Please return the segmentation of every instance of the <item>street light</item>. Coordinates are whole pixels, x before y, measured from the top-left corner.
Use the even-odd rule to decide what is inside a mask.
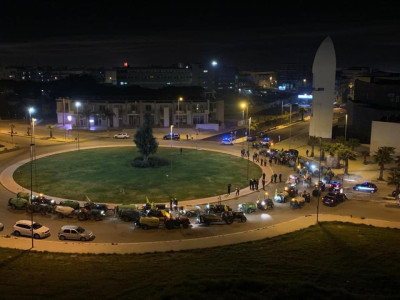
[[[77,123],[77,149],[79,152],[79,129],[80,125],[79,112],[79,108],[81,105],[81,104],[78,100],[75,104],[75,105],[77,109],[77,115],[76,119]]]
[[[318,191],[317,208],[317,213],[316,220],[318,224],[319,222],[319,208],[320,196],[321,190],[320,183],[319,183],[321,179],[321,169],[322,145],[322,139],[320,136],[320,151],[319,164],[318,181]]]
[[[173,133],[173,129],[174,125],[170,125],[170,132],[171,146],[172,148],[172,141]]]
[[[240,105],[242,109],[243,118],[243,122],[244,120],[244,110],[246,107],[246,121],[248,118],[248,103],[244,102],[243,101]],[[249,156],[248,154],[247,172],[247,181],[249,177]],[[248,139],[246,137],[248,147],[247,152],[249,154],[249,143]],[[245,132],[247,137],[248,136],[250,132],[250,121],[249,123],[249,133]],[[246,131],[247,129],[247,127],[245,121],[244,123],[245,129]]]
[[[178,109],[177,113],[178,117],[178,129],[180,124],[179,111],[180,113],[179,108],[179,103],[183,101],[183,98],[181,97],[179,97],[178,102]]]
[[[33,120],[32,115],[35,111],[36,110],[32,107],[28,108],[28,109],[32,131],[31,134],[30,153],[30,192],[29,205],[31,205],[32,198],[33,192],[33,163],[34,155],[33,146],[34,148],[33,139],[33,132],[34,134],[33,127]],[[31,247],[34,248],[33,229],[33,210],[31,210]]]
[[[243,101],[240,105],[241,109],[242,107],[242,112],[243,124],[246,125],[244,113],[245,108],[246,110],[246,121],[248,118],[248,103],[244,102]]]

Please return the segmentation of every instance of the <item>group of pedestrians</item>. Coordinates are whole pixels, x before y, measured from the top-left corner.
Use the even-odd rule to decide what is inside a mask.
[[[259,180],[254,178],[255,179],[251,179],[249,180],[250,190],[258,190],[259,186]]]
[[[279,182],[282,182],[282,174],[279,174],[279,175],[275,173],[271,175],[271,183],[277,183],[277,177],[279,180]]]

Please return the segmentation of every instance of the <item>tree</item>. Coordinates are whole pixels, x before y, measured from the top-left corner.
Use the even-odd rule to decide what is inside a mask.
[[[342,147],[341,147],[337,150],[339,159],[340,159],[344,160],[345,164],[344,170],[344,174],[348,175],[348,172],[349,160],[356,160],[357,154],[356,152],[350,149]]]
[[[143,157],[143,161],[147,162],[150,155],[156,153],[158,146],[157,142],[153,135],[152,127],[153,123],[153,119],[149,112],[144,115],[144,122],[143,126],[138,129],[134,136],[134,142],[138,148],[140,153]]]
[[[49,130],[50,138],[53,138],[53,132],[54,126],[50,124],[48,124],[47,127]]]
[[[388,185],[392,185],[396,186],[396,194],[398,195],[400,191],[400,170],[398,169],[394,169],[392,170],[391,170],[388,177],[388,181],[387,183]]]
[[[345,141],[345,145],[350,148],[350,149],[354,151],[355,148],[360,146],[360,142],[359,139],[353,138],[351,138],[347,141]]]
[[[309,136],[308,145],[309,145],[313,148],[311,148],[311,152],[310,157],[314,157],[314,148],[315,146],[320,144],[320,138],[315,136]]]
[[[333,161],[335,162],[334,168],[340,168],[340,165],[339,150],[344,148],[343,144],[339,143],[324,143],[323,146],[324,151],[327,151],[331,157],[335,157],[336,153],[337,155],[337,160]]]
[[[369,155],[369,151],[365,150],[363,150],[362,152],[361,150],[361,154],[363,157],[363,164],[366,165],[367,165],[367,158]]]
[[[299,106],[298,113],[302,114],[301,115],[301,121],[305,120],[304,119],[304,114],[307,113],[308,110],[304,107],[302,105],[300,108]]]
[[[377,151],[375,153],[373,157],[375,162],[380,166],[380,171],[378,180],[383,180],[383,173],[385,165],[393,161],[393,155],[395,152],[395,148],[393,147],[379,147]]]

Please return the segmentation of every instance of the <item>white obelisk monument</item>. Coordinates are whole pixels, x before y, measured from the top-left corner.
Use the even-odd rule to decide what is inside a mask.
[[[312,91],[313,100],[311,117],[309,131],[309,136],[313,136],[330,139],[332,138],[333,110],[333,106],[335,94],[336,57],[333,43],[329,35],[321,44],[318,49],[315,56],[312,69],[313,77],[313,93]]]

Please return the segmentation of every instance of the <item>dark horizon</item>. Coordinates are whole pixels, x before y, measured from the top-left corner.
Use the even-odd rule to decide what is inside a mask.
[[[212,5],[200,4],[188,4],[176,0],[174,4],[162,5],[156,3],[135,5],[119,4],[115,0],[111,6],[107,1],[63,2],[41,1],[41,5],[16,1],[5,4],[4,11],[8,11],[0,21],[3,32],[0,38],[0,65],[59,66],[82,67],[103,67],[108,68],[121,66],[125,60],[132,66],[169,65],[181,62],[206,64],[212,60],[217,60],[221,65],[234,66],[242,70],[277,70],[281,64],[290,63],[311,66],[317,49],[326,36],[331,36],[335,47],[338,68],[364,66],[385,71],[400,72],[400,25],[394,9],[387,9],[395,5],[394,1],[381,1],[379,7],[364,7],[357,3],[342,5],[338,3],[333,7],[314,7],[303,0],[286,7],[275,4],[261,6],[256,3],[247,8],[224,1]]]

